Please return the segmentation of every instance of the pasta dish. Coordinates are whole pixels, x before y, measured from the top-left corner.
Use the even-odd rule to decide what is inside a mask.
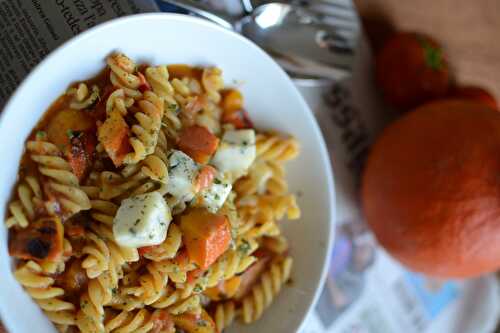
[[[255,128],[244,108],[243,96],[237,89],[224,86],[221,69],[213,67],[194,67],[186,65],[142,65],[117,52],[106,59],[107,67],[95,78],[75,83],[55,101],[33,130],[27,141],[6,218],[6,225],[9,230],[9,253],[14,259],[14,276],[60,332],[221,332],[236,319],[246,324],[257,320],[290,278],[292,263],[286,238],[282,235],[279,220],[298,219],[300,215],[295,196],[289,193],[283,164],[299,155],[299,145],[293,137]]]

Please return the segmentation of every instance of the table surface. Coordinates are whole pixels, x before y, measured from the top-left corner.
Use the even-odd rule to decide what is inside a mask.
[[[417,31],[429,34],[441,43],[447,52],[452,67],[456,75],[456,81],[461,84],[478,85],[487,88],[500,100],[500,1],[496,0],[420,0],[416,1],[388,0],[354,0],[365,24],[365,31],[377,44],[386,31],[380,22],[387,22],[399,30]]]

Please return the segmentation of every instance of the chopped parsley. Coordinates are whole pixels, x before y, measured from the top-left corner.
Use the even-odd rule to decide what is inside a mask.
[[[81,137],[82,134],[84,134],[80,131],[75,131],[71,129],[68,129],[66,133],[69,139],[71,139],[76,137],[77,138]]]
[[[135,226],[139,224],[140,223],[140,219],[136,219],[136,221],[134,223]]]
[[[196,323],[198,327],[206,327],[208,326],[208,322],[206,320],[200,319],[199,318]]]
[[[220,180],[216,178],[214,181],[215,184],[221,184],[221,181]]]
[[[249,242],[245,240],[242,240],[242,243],[238,246],[237,250],[241,253],[245,255],[246,254],[249,252],[251,247],[250,246]]]
[[[129,230],[130,233],[134,235],[136,235],[137,232],[136,231],[133,227],[130,227]]]
[[[46,132],[41,130],[40,130],[36,132],[36,138],[38,139],[42,139],[46,136]]]
[[[201,285],[200,284],[196,284],[194,288],[193,289],[194,292],[198,293],[202,291],[203,289]]]

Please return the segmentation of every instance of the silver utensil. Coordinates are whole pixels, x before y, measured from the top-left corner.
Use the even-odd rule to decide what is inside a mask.
[[[295,74],[336,80],[340,80],[350,75],[354,52],[359,31],[359,24],[354,9],[347,6],[338,5],[332,9],[332,3],[327,0],[319,0],[313,4],[301,0],[290,4],[274,2],[266,3],[253,8],[248,0],[243,3],[246,11],[251,11],[250,15],[235,17],[214,9],[200,2],[189,0],[168,0],[168,2],[212,21],[226,28],[234,30],[242,34],[263,48],[269,53],[291,74]]]

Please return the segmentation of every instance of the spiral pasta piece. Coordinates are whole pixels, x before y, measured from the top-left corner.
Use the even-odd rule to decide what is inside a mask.
[[[151,86],[154,93],[161,98],[165,99],[165,103],[175,103],[175,100],[173,100],[174,89],[172,85],[169,81],[169,73],[166,65],[161,66],[149,67],[145,70],[146,79]]]
[[[104,315],[104,306],[111,303],[115,294],[118,289],[120,280],[123,276],[122,266],[127,263],[139,260],[139,256],[136,248],[128,248],[122,247],[115,243],[111,227],[101,224],[93,224],[91,227],[95,233],[89,235],[101,252],[98,254],[105,254],[104,245],[106,246],[109,253],[108,269],[89,281],[87,291],[80,299],[80,310],[77,314],[77,326],[83,331],[95,331],[99,332],[104,331],[104,325],[103,321]],[[81,265],[84,266],[89,257],[87,257]],[[89,253],[85,246],[82,252]],[[95,239],[95,236],[100,237],[97,243]],[[93,251],[90,255],[96,256]]]
[[[287,239],[283,236],[282,235],[278,235],[276,236],[264,237],[263,240],[263,247],[277,254],[283,254],[287,251],[289,247]]]
[[[174,305],[186,299],[192,295],[195,291],[197,292],[201,292],[201,286],[196,283],[185,283],[183,284],[178,284],[175,289],[169,286],[162,291],[160,296],[155,302],[151,304],[152,307],[160,309],[166,308]],[[199,286],[197,290],[197,285]]]
[[[37,201],[40,206],[42,203],[42,192],[38,180],[32,176],[27,176],[18,186],[16,191],[17,199],[8,205],[11,216],[6,219],[6,226],[9,228],[13,226],[18,226],[22,228],[26,228],[30,222],[35,218],[35,208]]]
[[[90,209],[90,201],[85,192],[80,188],[78,179],[73,173],[71,167],[67,161],[61,157],[61,153],[55,145],[49,142],[40,140],[41,141],[27,141],[27,150],[31,155],[31,159],[38,164],[38,169],[41,174],[48,178],[47,186],[49,191],[54,194],[62,209],[72,215],[77,213],[82,210]],[[49,206],[48,211],[53,214],[55,214],[54,208]]]
[[[242,240],[236,245],[236,249],[227,251],[210,266],[204,277],[205,280],[204,287],[208,288],[213,287],[221,281],[229,279],[245,270],[256,261],[255,257],[250,255],[258,248],[258,244],[253,240]]]
[[[141,171],[151,179],[155,181],[159,182],[163,184],[167,184],[168,178],[168,159],[167,154],[168,144],[165,135],[162,131],[159,131],[158,136],[158,140],[153,154],[150,155],[145,158],[141,165]]]
[[[198,315],[201,313],[202,309],[201,310],[200,296],[198,295],[193,295],[178,303],[168,308],[167,309],[168,312],[173,315],[179,315],[188,312],[194,313],[194,314]]]
[[[128,247],[124,247],[117,244],[115,240],[113,235],[112,226],[107,225],[103,224],[92,224],[91,227],[95,234],[105,241],[110,253],[110,267],[120,267],[127,263],[135,262],[139,260],[139,256],[137,248]],[[113,278],[113,281],[118,282],[117,278]],[[122,273],[117,273],[120,277],[121,278]],[[115,269],[111,271],[115,271]]]
[[[262,224],[254,226],[247,231],[243,234],[243,237],[247,239],[256,239],[260,237],[267,236],[278,236],[281,232],[275,221],[270,220]]]
[[[178,132],[183,125],[177,115],[179,109],[179,105],[177,101],[174,97],[174,93],[175,93],[173,85],[168,81],[169,77],[167,66],[157,66],[155,67],[148,67],[145,71],[146,77],[151,86],[154,93],[164,101],[164,112],[162,122],[163,126],[161,131],[165,131],[166,136],[172,139],[176,139],[178,136]]]
[[[276,196],[272,195],[260,196],[258,202],[258,208],[261,214],[265,216],[267,220],[280,220],[286,216],[288,219],[292,220],[300,218],[301,213],[299,208],[297,204],[295,195],[288,194],[286,195],[282,195]]]
[[[174,90],[174,94],[175,93],[179,94],[176,96],[188,97],[191,93],[191,92],[188,85],[183,81],[177,78],[174,78],[171,82],[171,84]],[[183,97],[181,100],[184,101]]]
[[[141,83],[140,78],[134,74],[136,68],[136,64],[129,58],[123,54],[115,53],[107,58],[107,63],[111,71],[110,74],[110,80],[113,85],[119,88],[123,89],[126,95],[135,98],[140,98],[142,95],[138,89]]]
[[[242,302],[242,321],[247,324],[258,320],[262,315],[264,310],[270,306],[274,298],[280,291],[282,287],[289,279],[293,261],[291,257],[286,257],[285,259],[271,264],[270,268],[265,272],[263,274],[259,282],[252,289],[249,295],[245,296]]]
[[[121,116],[125,116],[127,113],[127,109],[134,104],[134,100],[132,98],[126,97],[125,93],[123,89],[118,89],[111,93],[106,101],[106,114],[109,115],[115,109]]]
[[[299,145],[296,139],[292,137],[283,137],[279,135],[271,133],[266,134],[257,134],[256,139],[256,159],[262,161],[285,162],[294,158],[299,154]]]
[[[105,332],[128,333],[144,333],[152,331],[156,328],[157,332],[156,324],[161,316],[161,310],[155,310],[151,312],[146,309],[138,309],[140,310],[128,311],[122,311],[117,315],[108,320],[105,325]],[[175,333],[176,331],[172,325],[171,327],[163,327],[161,332],[168,333]]]
[[[64,290],[54,286],[54,279],[51,277],[43,275],[42,268],[36,263],[32,261],[28,261],[14,272],[14,276],[25,289],[32,298],[33,298],[46,314],[50,320],[56,324],[65,325],[75,325],[75,308],[72,303],[62,300],[61,297],[64,296]]]
[[[234,301],[228,301],[221,303],[217,304],[215,308],[215,312],[213,317],[218,332],[221,332],[232,324],[236,316],[236,309]]]
[[[175,141],[178,137],[178,133],[181,129],[182,125],[180,118],[178,117],[179,107],[177,104],[168,104],[164,111],[164,115],[162,121],[162,127],[161,129],[168,138]]]
[[[180,229],[175,223],[171,223],[168,229],[167,237],[164,242],[159,245],[152,247],[150,251],[144,254],[144,257],[150,260],[155,261],[161,261],[166,259],[170,259],[174,258],[182,244],[182,234]]]
[[[111,201],[105,200],[95,199],[97,200],[91,200],[91,208],[90,212],[91,216],[94,220],[104,224],[108,226],[112,226],[114,217],[119,207]]]
[[[152,155],[150,155],[138,164],[127,165],[122,169],[120,174],[115,172],[105,171],[100,174],[100,182],[101,188],[99,192],[100,199],[108,200],[122,197],[128,195],[136,195],[158,190],[163,196],[167,190],[168,175],[167,140],[164,134],[160,132],[158,138],[158,142]],[[113,208],[109,204],[105,212],[111,212]],[[114,209],[113,216],[116,211]],[[101,206],[105,203],[100,203]]]
[[[297,204],[295,195],[291,194],[284,195],[264,195],[256,196],[256,195],[245,197],[239,200],[237,204],[240,209],[239,211],[242,217],[247,220],[254,220],[258,223],[263,223],[269,220],[280,220],[286,216],[289,219],[296,219],[300,218],[300,210]]]
[[[106,200],[117,199],[119,200],[125,197],[142,194],[154,191],[158,191],[162,195],[167,192],[166,184],[150,178],[152,172],[157,172],[155,171],[156,166],[138,164],[128,166],[123,169],[121,174],[109,171],[105,171],[101,173],[101,189],[99,193],[100,199]],[[160,176],[163,177],[162,171],[159,171]],[[152,176],[156,178],[157,174]],[[147,168],[151,170],[146,170]]]
[[[283,195],[289,190],[286,182],[284,169],[282,165],[278,163],[270,161],[260,161],[253,164],[249,170],[247,176],[240,179],[235,183],[234,188],[240,198],[258,194]]]
[[[202,85],[209,99],[216,103],[219,103],[221,99],[220,90],[224,88],[224,83],[222,77],[222,71],[218,68],[213,67],[209,68],[204,68],[202,75]]]
[[[153,153],[157,142],[164,110],[163,102],[157,95],[150,91],[146,91],[144,94],[144,98],[137,103],[141,111],[135,113],[135,117],[138,123],[133,125],[131,129],[133,135],[129,140],[131,147],[132,145],[133,152],[126,155],[124,159],[124,164],[134,164],[144,159],[148,155]]]
[[[182,267],[174,261],[170,260],[165,260],[156,262],[153,261],[146,265],[147,274],[146,273],[139,277],[139,286],[129,287],[125,288],[127,293],[131,293],[142,301],[146,305],[150,305],[156,302],[165,295],[166,290],[165,288],[170,280],[175,283],[184,283],[187,278],[187,271],[194,268],[190,266]]]
[[[103,239],[93,233],[89,232],[86,236],[90,241],[87,245],[84,246],[82,252],[87,257],[82,261],[82,266],[86,271],[88,277],[92,279],[97,277],[107,270],[109,269],[110,252],[108,247]]]
[[[80,309],[76,315],[76,324],[80,331],[81,332],[104,332],[104,314],[102,306],[96,306],[90,298],[89,293],[86,293],[81,296],[80,301]],[[103,297],[103,295],[99,293],[97,287],[93,286],[92,291],[96,294],[92,297]]]
[[[93,85],[90,92],[87,85],[84,83],[80,83],[77,88],[73,88],[68,91],[69,95],[73,95],[73,99],[70,103],[70,108],[77,110],[81,110],[86,109],[94,105],[98,101],[100,96],[99,93],[99,86]]]

